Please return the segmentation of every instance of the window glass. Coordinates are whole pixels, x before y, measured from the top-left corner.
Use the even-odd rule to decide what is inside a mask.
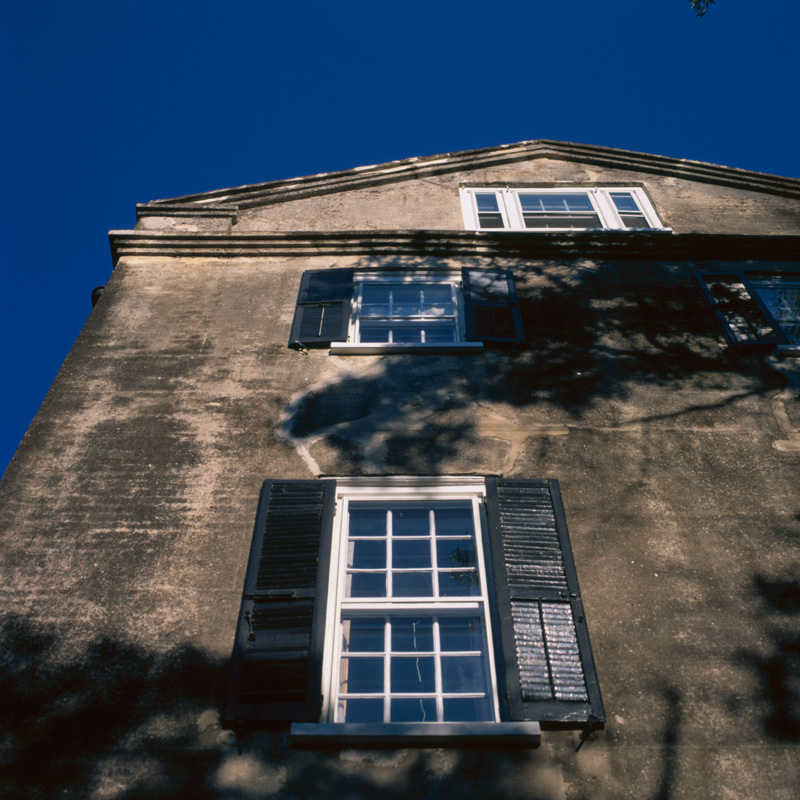
[[[488,229],[505,227],[504,222],[499,206],[497,195],[493,192],[489,193],[475,193],[475,199],[478,213],[479,227]]]
[[[793,344],[800,344],[800,277],[796,278],[779,276],[773,276],[769,278],[750,279],[750,283],[779,325],[781,329]]]
[[[407,722],[490,721],[496,718],[484,582],[476,529],[477,507],[474,498],[439,501],[349,501],[343,523],[342,595],[337,605],[339,650],[332,702],[334,722]]]
[[[450,343],[458,341],[457,328],[457,305],[454,285],[450,283],[414,282],[409,284],[376,282],[361,282],[358,309],[358,341],[365,343],[392,343],[397,344]]]

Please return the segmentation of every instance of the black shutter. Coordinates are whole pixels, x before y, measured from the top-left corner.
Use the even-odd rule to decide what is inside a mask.
[[[289,346],[322,346],[334,341],[347,342],[353,291],[353,269],[329,269],[307,271],[303,273],[290,336]]]
[[[559,727],[602,727],[605,717],[585,620],[558,484],[555,480],[511,480],[487,478],[487,507],[493,571],[495,580],[507,708],[511,721],[533,720]]]
[[[524,331],[512,272],[504,270],[487,270],[462,268],[462,278],[466,333],[466,340],[471,341],[518,343],[524,341]]]
[[[704,272],[694,271],[692,277],[706,304],[714,315],[716,321],[729,343],[736,348],[759,349],[768,349],[780,344],[788,344],[789,341],[774,318],[741,271],[724,272]]]
[[[322,665],[335,489],[335,480],[309,481],[269,480],[263,484],[250,553],[232,658],[228,695],[223,721],[227,727],[257,727],[264,724],[295,721],[318,722],[320,712]]]

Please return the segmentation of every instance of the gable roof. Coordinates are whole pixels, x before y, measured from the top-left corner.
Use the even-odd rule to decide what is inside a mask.
[[[138,216],[171,215],[235,216],[238,209],[265,205],[453,172],[476,169],[541,158],[550,158],[618,169],[624,169],[800,199],[800,180],[701,162],[633,152],[619,149],[546,140],[532,140],[514,144],[407,159],[335,172],[187,195],[175,198],[151,201],[137,206]]]

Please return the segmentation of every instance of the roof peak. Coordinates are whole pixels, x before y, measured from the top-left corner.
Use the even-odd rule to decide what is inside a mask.
[[[140,212],[152,214],[156,208],[165,206],[190,208],[223,206],[243,208],[270,204],[444,173],[551,156],[560,159],[621,169],[626,169],[791,197],[800,197],[800,180],[702,162],[655,155],[601,146],[540,139],[484,148],[411,158],[337,171],[156,200],[139,206]]]

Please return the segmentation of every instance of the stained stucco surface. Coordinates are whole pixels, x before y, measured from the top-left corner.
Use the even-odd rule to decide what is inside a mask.
[[[6,797],[477,797],[542,798],[794,798],[800,779],[800,695],[796,683],[800,635],[797,480],[800,452],[779,442],[797,442],[797,370],[788,361],[732,358],[692,286],[686,264],[632,261],[461,259],[450,261],[404,256],[408,267],[484,265],[514,268],[529,345],[520,352],[493,351],[467,356],[332,357],[326,350],[303,353],[286,348],[301,272],[311,268],[381,266],[379,253],[367,258],[349,256],[212,259],[128,258],[118,266],[0,487],[3,629],[3,767],[0,790]],[[239,747],[219,725],[219,713],[260,482],[265,478],[307,478],[322,474],[484,474],[557,478],[561,484],[609,725],[575,754],[575,733],[548,731],[535,751],[304,752],[289,747],[285,733],[259,734]],[[429,201],[443,188],[431,182]]]

